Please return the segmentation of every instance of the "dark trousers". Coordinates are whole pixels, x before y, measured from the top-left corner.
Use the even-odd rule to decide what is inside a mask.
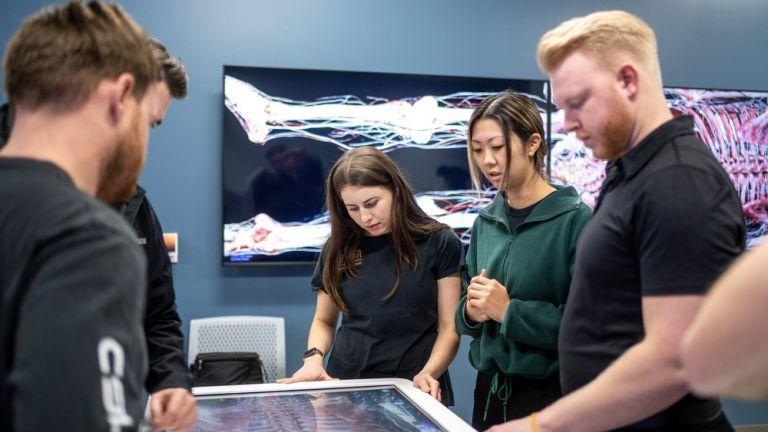
[[[559,374],[554,374],[549,377],[541,379],[500,375],[497,379],[498,394],[491,394],[489,403],[488,398],[493,376],[482,372],[478,372],[474,395],[474,405],[472,423],[474,428],[481,431],[498,424],[515,419],[528,416],[533,412],[541,410],[561,397]],[[499,396],[507,396],[505,405]],[[502,388],[503,384],[508,388]],[[488,408],[486,413],[486,403]]]

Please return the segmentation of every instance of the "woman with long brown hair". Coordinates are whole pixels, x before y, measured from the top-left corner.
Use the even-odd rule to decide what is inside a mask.
[[[303,365],[293,376],[279,382],[387,377],[411,378],[415,386],[448,404],[453,404],[447,368],[455,355],[459,342],[453,317],[460,295],[461,286],[459,276],[463,247],[449,227],[430,218],[417,204],[412,191],[400,170],[389,157],[375,148],[365,147],[348,151],[335,163],[328,177],[326,203],[330,218],[331,234],[323,249],[312,280],[312,289],[318,293],[316,311],[310,330]],[[334,333],[340,312],[343,316],[340,328]],[[323,360],[333,344],[325,370]]]

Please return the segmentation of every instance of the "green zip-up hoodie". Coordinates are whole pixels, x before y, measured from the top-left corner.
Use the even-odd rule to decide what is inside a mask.
[[[474,337],[470,347],[470,363],[478,370],[488,374],[500,373],[537,378],[546,377],[558,371],[557,341],[560,323],[570,284],[577,239],[591,215],[591,210],[582,201],[574,188],[555,186],[557,190],[540,201],[524,221],[512,232],[509,228],[504,195],[500,193],[491,204],[480,212],[473,225],[471,241],[466,260],[466,271],[462,273],[463,295],[456,311],[457,332]],[[494,279],[507,288],[510,299],[502,324],[491,320],[471,326],[465,317],[466,290],[470,279],[480,273],[481,269],[486,269],[488,278]]]

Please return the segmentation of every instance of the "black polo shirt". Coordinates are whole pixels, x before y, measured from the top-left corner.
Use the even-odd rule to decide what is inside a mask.
[[[562,323],[559,344],[562,386],[566,394],[590,382],[628,349],[644,337],[641,299],[646,296],[683,295],[702,295],[738,254],[743,251],[745,243],[745,222],[738,196],[729,178],[708,148],[694,136],[692,119],[679,117],[664,123],[623,156],[608,165],[603,190],[593,217],[584,230],[577,246],[574,273]]]

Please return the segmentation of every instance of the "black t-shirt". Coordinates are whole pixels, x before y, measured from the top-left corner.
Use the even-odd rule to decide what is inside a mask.
[[[341,283],[342,294],[348,309],[337,332],[328,362],[328,374],[343,379],[387,377],[411,378],[422,369],[428,359],[437,336],[438,320],[438,299],[437,280],[459,272],[462,262],[463,245],[452,231],[446,228],[421,239],[415,239],[419,255],[418,267],[413,272],[405,262],[401,264],[400,285],[395,294],[388,300],[383,299],[391,290],[395,281],[395,255],[388,235],[364,238],[361,245],[362,263],[357,269],[358,277],[353,279],[343,277]],[[312,280],[313,290],[322,289],[322,267],[325,256],[321,253]],[[443,398],[447,396],[444,389]]]
[[[687,294],[702,295],[738,254],[743,251],[745,240],[744,218],[738,196],[728,177],[709,150],[693,135],[691,119],[680,117],[663,124],[625,155],[610,165],[599,206],[583,232],[577,247],[574,273],[562,323],[559,344],[561,376],[564,393],[569,393],[589,383],[629,348],[640,341],[644,334],[641,300],[646,296],[683,295]]]
[[[527,207],[518,209],[511,206],[507,203],[505,210],[509,225],[510,232],[514,232],[514,231],[528,216],[540,201],[539,201]]]
[[[3,297],[0,318],[0,376],[6,385],[0,407],[5,430],[78,430],[99,431],[135,429],[142,415],[143,384],[147,366],[142,324],[145,295],[145,260],[129,228],[116,212],[80,191],[63,171],[51,164],[27,159],[0,158],[0,293]]]

